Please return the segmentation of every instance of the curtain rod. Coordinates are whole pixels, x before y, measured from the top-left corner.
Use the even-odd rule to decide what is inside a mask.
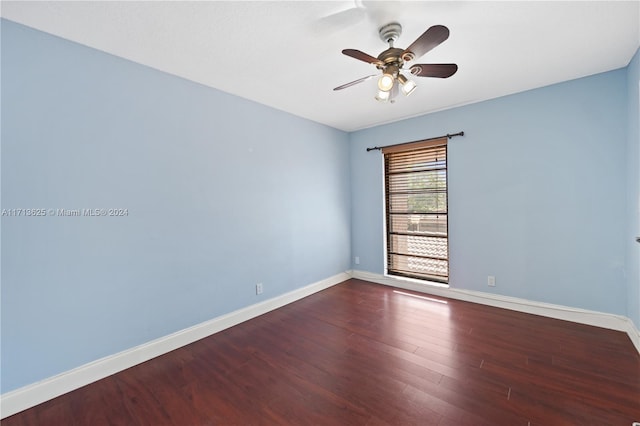
[[[428,141],[433,140],[440,139],[445,137],[449,139],[456,136],[464,136],[464,131],[463,131],[453,134],[447,134],[442,136],[429,138],[427,139],[419,140],[422,141]],[[366,148],[367,153],[368,152],[374,150],[381,150],[384,148],[395,146],[404,145],[408,143],[401,143],[399,144],[389,145],[381,147],[372,147]],[[411,143],[413,142],[408,142]]]

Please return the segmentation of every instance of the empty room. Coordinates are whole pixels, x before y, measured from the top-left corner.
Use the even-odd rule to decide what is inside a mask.
[[[640,426],[640,1],[4,1],[0,2],[0,99],[1,139],[0,424],[5,425],[437,425],[510,426],[609,425]]]

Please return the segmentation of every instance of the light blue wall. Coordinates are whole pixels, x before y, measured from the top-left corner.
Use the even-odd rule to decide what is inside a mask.
[[[640,244],[635,242],[635,237],[640,236],[640,110],[639,106],[640,86],[640,48],[627,68],[628,124],[628,140],[627,175],[628,189],[627,221],[628,227],[624,238],[627,245],[627,276],[628,298],[628,316],[634,321],[636,328],[640,330]]]
[[[624,277],[625,252],[626,158],[627,131],[626,70],[623,69],[356,132],[351,135],[352,203],[352,256],[360,256],[360,263],[353,268],[380,274],[384,272],[382,164],[379,151],[366,152],[365,147],[399,143],[463,131],[465,136],[451,139],[449,145],[450,285],[455,288],[491,292],[532,300],[627,315],[627,284]],[[487,275],[496,275],[496,288],[487,287]]]
[[[2,217],[2,279],[1,300],[3,393],[198,323],[331,276],[350,268],[350,204],[348,134],[236,97],[3,20],[2,20],[2,208],[82,209],[87,208],[128,208],[127,217]],[[264,295],[255,296],[255,283],[264,282]]]

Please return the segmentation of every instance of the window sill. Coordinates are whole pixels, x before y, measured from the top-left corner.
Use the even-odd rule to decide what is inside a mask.
[[[450,288],[449,284],[446,284],[434,281],[424,280],[413,278],[406,277],[384,273],[384,277],[390,279],[408,282],[415,284],[428,286],[432,287],[443,288]]]

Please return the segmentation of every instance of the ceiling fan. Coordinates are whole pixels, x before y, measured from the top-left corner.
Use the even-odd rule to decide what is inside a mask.
[[[396,95],[400,89],[407,96],[413,92],[417,86],[415,82],[409,79],[402,73],[405,63],[420,57],[439,45],[449,37],[449,31],[447,27],[440,25],[433,26],[428,29],[406,49],[394,48],[394,42],[400,37],[402,30],[401,24],[393,22],[383,26],[379,30],[380,38],[390,45],[388,49],[379,54],[377,58],[355,49],[344,49],[341,53],[354,58],[374,65],[383,72],[378,81],[378,93],[375,98],[380,102],[394,101]],[[428,77],[447,78],[455,74],[458,69],[456,64],[446,63],[448,64],[415,64],[409,68],[410,73],[417,77]],[[334,88],[334,91],[341,90],[367,80],[378,75],[374,74],[353,81]]]

